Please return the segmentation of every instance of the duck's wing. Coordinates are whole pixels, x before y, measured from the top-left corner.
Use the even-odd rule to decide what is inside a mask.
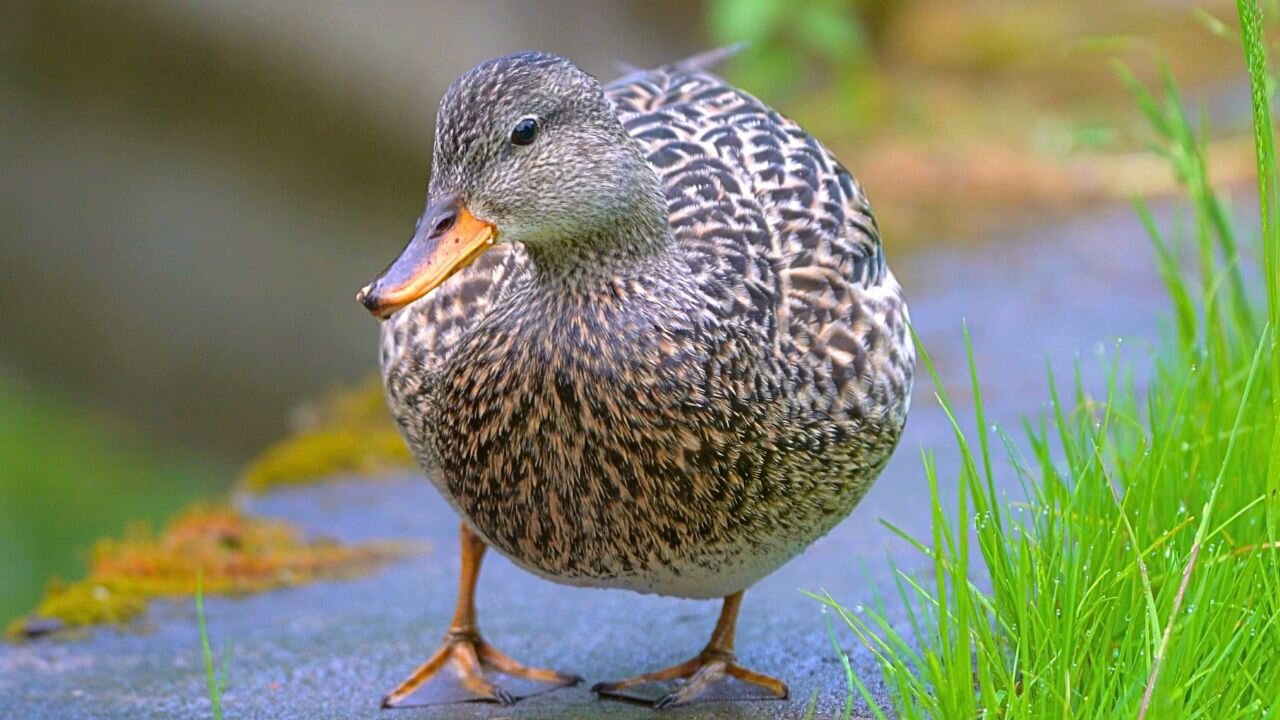
[[[680,64],[629,74],[605,88],[623,124],[640,145],[664,183],[671,214],[671,231],[686,251],[698,284],[725,319],[742,319],[759,330],[792,375],[784,381],[809,397],[803,402],[818,411],[883,412],[909,392],[914,358],[900,289],[886,265],[876,223],[862,188],[832,154],[807,132],[760,101],[700,68]]]

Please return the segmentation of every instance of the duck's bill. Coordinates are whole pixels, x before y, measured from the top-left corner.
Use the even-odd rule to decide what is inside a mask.
[[[396,260],[357,294],[357,301],[364,305],[374,316],[385,319],[400,309],[426,295],[450,277],[470,264],[494,243],[496,230],[494,226],[473,216],[466,207],[454,202],[447,201],[432,205],[424,216],[414,236]]]

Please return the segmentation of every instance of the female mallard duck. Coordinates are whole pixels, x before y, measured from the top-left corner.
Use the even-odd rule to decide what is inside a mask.
[[[605,87],[564,57],[524,52],[488,61],[462,76],[447,90],[439,109],[428,206],[403,254],[357,296],[382,324],[381,362],[390,406],[416,459],[462,519],[462,586],[454,620],[441,649],[383,701],[398,704],[447,665],[477,697],[507,703],[514,698],[484,675],[485,668],[552,683],[576,683],[578,677],[520,665],[480,638],[472,601],[481,557],[488,545],[537,575],[562,583],[698,598],[724,597],[723,611],[706,649],[682,665],[593,688],[602,694],[658,680],[688,679],[657,706],[687,703],[727,674],[786,698],[787,685],[734,663],[734,628],[743,591],[790,559],[850,513],[890,457],[906,420],[914,366],[906,304],[888,267],[865,194],[847,171],[816,139],[766,105],[703,70],[711,56],[627,76]]]

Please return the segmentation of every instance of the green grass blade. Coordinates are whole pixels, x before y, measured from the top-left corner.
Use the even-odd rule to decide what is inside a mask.
[[[212,706],[213,720],[222,720],[223,716],[221,697],[222,684],[217,675],[207,629],[203,598],[202,570],[197,569],[195,601],[201,646],[208,693]]]

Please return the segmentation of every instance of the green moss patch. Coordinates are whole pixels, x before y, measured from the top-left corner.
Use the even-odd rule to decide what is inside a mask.
[[[245,470],[242,477],[243,486],[255,493],[281,486],[306,484],[339,474],[375,475],[412,467],[413,460],[387,410],[381,383],[376,377],[355,387],[336,392],[299,412],[293,433],[265,450]]]
[[[279,521],[255,518],[227,506],[195,506],[178,515],[157,535],[147,524],[136,524],[120,539],[102,539],[93,547],[88,578],[72,583],[53,582],[32,616],[15,622],[8,628],[11,638],[29,637],[56,630],[108,623],[121,624],[143,615],[151,597],[187,597],[195,592],[197,575],[202,573],[204,593],[237,594],[300,585],[316,579],[348,577],[376,567],[406,550],[401,544],[381,543],[350,546],[327,540],[306,539],[295,527]]]

